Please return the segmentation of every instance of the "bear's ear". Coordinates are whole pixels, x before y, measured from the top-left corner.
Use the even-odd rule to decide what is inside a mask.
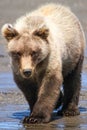
[[[12,40],[14,37],[18,35],[18,33],[13,27],[11,24],[7,24],[3,25],[1,32],[2,30],[2,34],[7,40],[8,41]]]
[[[41,27],[33,32],[34,35],[41,37],[41,38],[46,40],[49,34],[49,30],[45,25]]]

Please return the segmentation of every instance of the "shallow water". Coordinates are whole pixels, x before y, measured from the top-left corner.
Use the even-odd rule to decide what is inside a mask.
[[[39,124],[33,125],[35,124],[31,125],[23,125],[20,121],[21,117],[26,115],[26,111],[25,113],[23,112],[17,113],[19,112],[15,113],[15,116],[16,117],[8,117],[3,120],[5,121],[1,121],[0,124],[0,130],[43,130],[41,129],[46,130],[58,130],[56,129],[61,130],[75,130],[73,129],[78,130],[87,130],[87,109],[83,115],[81,112],[81,115],[76,117],[68,118],[57,118],[50,123],[46,124]],[[12,111],[11,110],[8,114],[8,115],[12,114],[10,113],[13,112],[13,114],[14,116],[14,112]],[[19,108],[21,109],[20,106]],[[20,120],[19,118],[20,116]],[[22,107],[23,109],[23,106]]]
[[[0,130],[58,130],[56,129],[61,130],[87,130],[87,109],[83,108],[80,108],[81,115],[79,116],[68,118],[67,116],[66,118],[56,117],[54,116],[53,120],[50,123],[46,124],[27,125],[23,126],[23,123],[22,125],[21,121],[23,118],[23,117],[28,115],[29,111],[27,110],[25,110],[27,106],[25,105],[3,105],[2,109],[1,107],[0,110]],[[2,111],[2,115],[1,113]],[[55,113],[54,114],[55,116]]]
[[[87,72],[83,72],[82,75],[82,90],[87,90]]]

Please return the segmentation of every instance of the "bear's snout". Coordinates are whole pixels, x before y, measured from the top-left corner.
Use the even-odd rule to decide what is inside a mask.
[[[32,72],[32,70],[30,69],[24,69],[23,71],[23,75],[27,78],[31,76]]]

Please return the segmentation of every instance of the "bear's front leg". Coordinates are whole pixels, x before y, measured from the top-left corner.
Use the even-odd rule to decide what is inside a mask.
[[[38,96],[37,102],[36,103],[31,114],[31,116],[24,119],[24,123],[45,123],[50,121],[52,112],[56,104],[56,102],[58,98],[60,91],[60,87],[62,83],[62,79],[60,75],[60,78],[58,74],[58,76],[54,75],[50,76],[51,77],[47,76],[43,79],[42,84],[39,91]]]

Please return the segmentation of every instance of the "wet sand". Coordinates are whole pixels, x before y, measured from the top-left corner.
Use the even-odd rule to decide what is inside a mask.
[[[80,96],[79,108],[81,113],[80,116],[72,117],[63,117],[63,118],[55,116],[56,112],[57,111],[53,112],[53,116],[54,115],[51,122],[47,124],[33,125],[29,125],[23,126],[23,123],[22,125],[21,121],[24,117],[25,116],[29,114],[29,110],[28,105],[23,95],[17,87],[13,81],[12,75],[10,67],[9,58],[6,52],[6,45],[2,43],[7,43],[5,42],[0,33],[0,130],[57,130],[55,129],[62,130],[87,130],[87,45],[86,47],[84,64],[83,68],[82,81],[82,87],[81,91]],[[75,14],[77,15],[81,22],[87,39],[87,0],[62,0],[32,0],[31,2],[28,0],[17,0],[19,1],[13,0],[2,0],[4,1],[0,1],[0,29],[4,23],[13,23],[19,16],[23,15],[27,12],[34,9],[40,5],[45,3],[52,2],[58,2],[70,7]]]

